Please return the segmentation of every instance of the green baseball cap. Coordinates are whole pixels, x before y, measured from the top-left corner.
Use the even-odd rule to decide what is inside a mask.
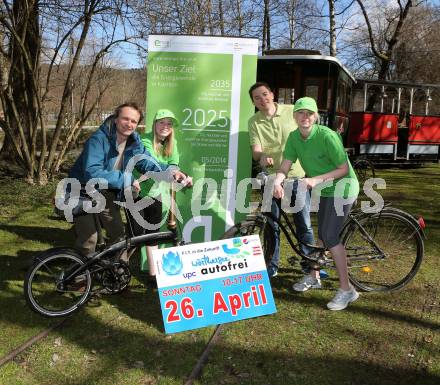
[[[318,111],[317,105],[315,100],[313,98],[309,97],[304,97],[297,100],[294,106],[294,112],[300,110],[308,110],[317,113]]]
[[[173,112],[167,109],[158,109],[154,117],[154,121],[166,118],[170,118],[173,122],[173,127],[177,127],[179,126],[179,122],[175,116]]]

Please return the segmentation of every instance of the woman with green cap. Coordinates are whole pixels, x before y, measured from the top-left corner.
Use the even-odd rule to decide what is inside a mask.
[[[178,127],[179,123],[173,112],[167,109],[159,109],[155,114],[151,131],[141,135],[141,140],[145,147],[156,160],[161,163],[178,166],[179,162],[179,155],[174,130]],[[152,199],[152,203],[140,213],[150,226],[144,230],[136,225],[135,233],[153,233],[158,232],[163,221],[162,202],[162,198],[169,196],[169,184],[165,183],[156,183],[152,180],[147,180],[141,184],[140,198],[147,196]],[[156,274],[152,258],[152,250],[156,249],[158,245],[146,246],[150,277]],[[185,186],[192,186],[192,178],[188,176],[185,180]]]
[[[282,184],[292,163],[298,159],[307,176],[300,180],[306,188],[319,190],[318,229],[319,239],[331,253],[334,260],[339,277],[340,287],[335,296],[326,306],[331,310],[341,310],[346,308],[348,304],[356,300],[359,296],[355,289],[349,284],[346,256],[346,251],[340,239],[340,233],[344,222],[359,192],[359,184],[339,136],[336,132],[327,127],[316,124],[317,119],[319,118],[317,105],[314,99],[309,97],[304,97],[297,100],[294,106],[293,113],[299,128],[290,134],[287,140],[283,155],[284,159],[277,173],[274,186],[274,198],[282,198],[284,194]],[[308,274],[300,281],[292,286],[295,291],[303,291],[321,287],[319,271],[313,270]]]

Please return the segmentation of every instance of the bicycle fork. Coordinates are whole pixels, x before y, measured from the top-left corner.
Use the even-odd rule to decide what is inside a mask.
[[[365,229],[362,225],[355,217],[351,217],[351,219],[355,224],[355,225],[359,230],[364,240],[368,243],[373,246],[373,247],[377,253],[377,255],[375,255],[370,253],[369,252],[368,259],[375,259],[373,258],[380,259],[384,259],[386,256],[384,252],[371,235]],[[351,261],[360,261],[365,260],[365,256],[360,255],[356,254],[358,256],[353,256],[347,255],[348,259]]]

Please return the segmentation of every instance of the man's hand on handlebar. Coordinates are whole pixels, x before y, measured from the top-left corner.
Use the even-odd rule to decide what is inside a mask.
[[[193,183],[192,178],[193,177],[188,176],[180,171],[176,170],[174,174],[173,175],[175,181],[179,183],[185,187],[191,187]]]
[[[133,187],[134,192],[139,193],[141,189],[139,181],[136,179],[135,179],[132,184],[132,189]]]
[[[267,155],[262,154],[259,161],[260,166],[264,168],[268,168],[273,167],[274,163],[274,162],[273,158],[269,157],[265,156]]]
[[[280,184],[274,184],[273,195],[275,198],[282,199],[284,196],[284,189],[282,185]]]
[[[186,179],[184,181],[184,186],[187,187],[192,187],[193,185],[193,181],[192,177],[188,176],[186,176]]]
[[[305,177],[300,179],[299,178],[299,182],[305,184],[309,190],[314,188],[315,186],[323,181],[322,179],[314,178],[309,178]]]
[[[284,196],[284,188],[282,184],[283,179],[281,178],[277,178],[274,183],[273,196],[276,198],[282,199]],[[323,182],[323,180],[318,178],[305,178],[307,177],[299,179],[299,183],[301,183],[305,185],[309,190],[314,188],[318,184]]]

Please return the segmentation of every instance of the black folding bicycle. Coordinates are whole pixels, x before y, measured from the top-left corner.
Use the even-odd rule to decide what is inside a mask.
[[[174,207],[170,209],[167,221],[168,230],[155,233],[135,236],[127,208],[123,207],[127,221],[128,233],[124,240],[107,246],[103,240],[98,216],[94,214],[98,237],[98,250],[92,257],[88,258],[72,248],[60,247],[49,249],[37,255],[26,274],[24,284],[24,295],[27,303],[32,310],[44,316],[51,317],[62,317],[73,313],[88,301],[94,293],[103,291],[109,294],[119,293],[127,288],[131,280],[131,272],[128,264],[120,259],[121,254],[125,251],[130,254],[137,246],[160,244],[166,243],[175,246],[183,244],[178,233]],[[171,189],[172,198],[171,205],[175,204],[175,190]]]

